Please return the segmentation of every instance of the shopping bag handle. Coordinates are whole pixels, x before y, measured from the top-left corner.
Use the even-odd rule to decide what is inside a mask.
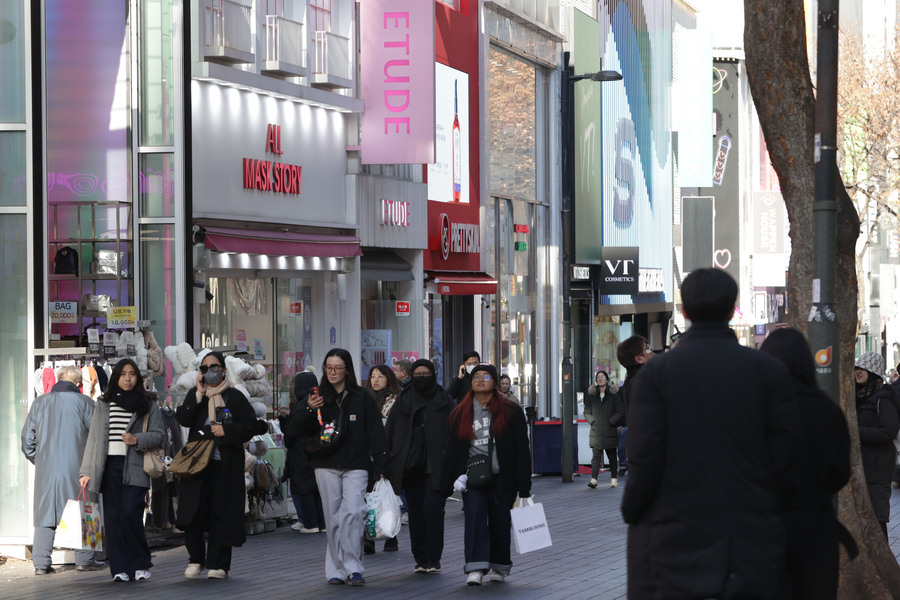
[[[82,484],[80,490],[79,494],[76,499],[77,500],[82,501],[80,500],[88,501],[89,499],[86,492],[86,483]]]
[[[520,497],[520,506],[533,506],[534,504],[533,498],[530,495],[529,497],[523,498]]]

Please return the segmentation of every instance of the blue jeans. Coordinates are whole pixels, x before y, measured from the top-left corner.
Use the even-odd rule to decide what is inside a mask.
[[[515,501],[516,491],[502,491],[498,475],[495,475],[490,487],[469,490],[463,493],[464,515],[464,553],[465,559],[464,572],[493,569],[504,575],[508,575],[512,565],[510,549],[511,543],[511,519],[510,512]]]
[[[617,447],[619,467],[620,470],[627,470],[626,438],[628,428],[624,426],[618,436],[618,447]]]

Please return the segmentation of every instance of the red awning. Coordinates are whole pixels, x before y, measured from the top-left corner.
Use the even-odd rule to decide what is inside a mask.
[[[428,271],[428,278],[434,281],[440,295],[456,295],[497,294],[497,279],[480,272],[452,272]]]
[[[227,228],[209,226],[205,228],[205,245],[208,249],[221,252],[226,252],[281,256],[338,257],[350,257],[362,255],[359,239],[354,236],[344,235],[319,234]]]

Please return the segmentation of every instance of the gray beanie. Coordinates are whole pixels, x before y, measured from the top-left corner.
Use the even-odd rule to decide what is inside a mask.
[[[880,378],[884,377],[885,365],[883,357],[879,354],[872,351],[868,351],[861,355],[855,362],[855,367],[862,369],[874,374]]]

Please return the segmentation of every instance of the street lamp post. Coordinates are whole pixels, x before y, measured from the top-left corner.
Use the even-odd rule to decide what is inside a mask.
[[[571,274],[574,250],[574,206],[575,184],[574,153],[574,100],[573,87],[576,82],[586,80],[594,82],[617,81],[623,78],[621,74],[615,71],[601,71],[579,75],[574,74],[573,68],[569,66],[569,52],[564,52],[564,68],[561,78],[561,126],[562,142],[561,146],[562,168],[562,210],[561,221],[563,237],[562,268],[563,315],[562,324],[563,329],[562,392],[562,424],[561,473],[563,482],[571,482],[573,478],[574,450],[574,367],[572,353],[571,311]]]

